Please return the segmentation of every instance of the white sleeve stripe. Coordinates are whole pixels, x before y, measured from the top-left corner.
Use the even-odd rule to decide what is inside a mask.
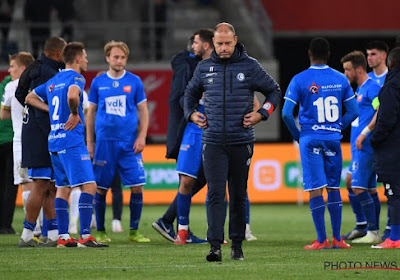
[[[147,99],[143,99],[143,100],[136,104],[138,105],[146,101],[147,101]]]
[[[344,100],[344,102],[346,102],[352,99],[353,98],[355,98],[355,95],[354,95],[350,97],[349,98]]]
[[[81,93],[81,89],[78,85],[74,84],[71,84],[68,88],[68,89],[73,86],[75,86],[79,88],[79,89]]]
[[[35,91],[31,91],[43,102],[45,102]]]
[[[287,97],[285,97],[283,98],[292,102],[297,105],[297,102]]]

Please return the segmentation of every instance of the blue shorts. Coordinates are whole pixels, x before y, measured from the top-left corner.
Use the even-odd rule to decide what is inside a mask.
[[[146,183],[146,179],[141,152],[140,154],[135,154],[131,143],[126,142],[108,141],[98,141],[96,144],[93,164],[93,168],[98,188],[105,189],[109,188],[115,175],[116,170],[118,170],[122,183],[127,187],[132,187],[144,185]]]
[[[357,150],[352,155],[352,159],[351,164],[348,171],[351,171],[352,177],[351,186],[352,188],[367,189],[371,190],[376,189],[376,174],[373,168],[373,154],[366,152],[362,150],[361,151]]]
[[[183,136],[177,161],[177,165],[176,169],[178,174],[186,175],[196,179],[202,162],[202,144],[201,142],[202,134],[196,133],[185,133]]]
[[[301,162],[303,170],[303,184],[305,192],[326,187],[334,189],[340,189],[340,184],[342,165],[342,155],[341,151],[340,140],[321,140],[306,136],[302,136],[299,144],[300,148]]]
[[[56,183],[56,187],[76,187],[88,183],[93,183],[96,181],[94,179],[93,168],[89,154],[86,146],[80,146],[76,147],[68,148],[61,151],[51,153],[51,158],[55,176]]]
[[[31,179],[39,179],[55,181],[55,175],[52,168],[48,167],[44,167],[40,168],[29,168],[28,171],[28,177]]]

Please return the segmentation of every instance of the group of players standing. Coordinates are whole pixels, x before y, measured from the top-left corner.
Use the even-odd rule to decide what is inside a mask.
[[[22,132],[22,163],[16,158],[16,174],[27,174],[17,183],[31,182],[32,190],[25,205],[26,213],[23,231],[19,243],[19,247],[107,247],[108,245],[97,241],[90,233],[94,200],[98,232],[104,234],[105,196],[117,169],[124,185],[131,188],[131,197],[130,206],[131,212],[129,240],[136,242],[150,242],[138,230],[143,204],[142,190],[145,183],[145,176],[141,153],[144,149],[149,120],[146,98],[140,77],[125,71],[129,50],[125,43],[112,41],[106,44],[104,49],[109,68],[107,72],[94,79],[90,92],[88,115],[86,121],[87,147],[85,141],[85,126],[82,106],[85,80],[81,73],[86,71],[88,62],[84,45],[79,42],[66,43],[62,38],[53,37],[48,39],[44,47],[44,52],[39,60],[30,64],[21,59],[26,53],[17,53],[15,61],[25,69],[20,78],[18,88],[11,96],[12,103],[3,109],[18,109],[24,112],[24,118],[15,130]],[[73,187],[80,187],[82,191],[79,200],[80,228],[80,237],[77,241],[69,235],[68,199]],[[33,233],[42,203],[45,219],[42,226],[47,227],[47,237],[44,242],[34,237]],[[27,106],[22,109],[18,101]],[[12,121],[17,123],[18,113]]]
[[[362,51],[354,51],[347,54],[341,59],[345,75],[325,65],[330,55],[329,44],[324,38],[316,38],[311,41],[309,50],[310,68],[293,77],[286,93],[282,116],[294,139],[299,142],[305,189],[311,194],[309,204],[318,239],[303,248],[307,250],[316,250],[330,248],[351,248],[344,240],[350,240],[354,243],[371,243],[373,248],[400,248],[400,235],[398,231],[398,218],[394,210],[397,195],[388,187],[388,177],[374,169],[381,159],[376,151],[382,144],[382,138],[378,142],[379,132],[370,133],[375,127],[381,98],[385,97],[385,89],[392,87],[386,78],[388,71],[386,64],[389,48],[383,41],[372,41],[366,46],[367,59]],[[352,160],[345,182],[348,190],[350,203],[356,216],[356,227],[346,235],[340,236],[342,202],[339,190],[342,162],[340,145],[341,133],[351,123],[352,127],[351,132],[351,148]],[[385,183],[388,200],[388,222],[382,238],[379,233],[380,202],[376,190],[378,172],[378,181]],[[330,214],[333,237],[330,245],[326,235],[324,218],[325,204],[322,194],[324,187],[328,193],[327,207]],[[400,48],[394,48],[387,62],[392,66],[392,70],[398,67],[397,54]],[[299,120],[301,131],[296,127],[293,115],[293,109],[299,103]],[[393,133],[393,127],[385,126],[385,137]],[[350,82],[357,85],[356,93],[351,89]],[[346,107],[346,112],[342,117],[342,103]],[[396,112],[393,112],[392,121],[396,123]],[[367,74],[367,64],[374,70]]]

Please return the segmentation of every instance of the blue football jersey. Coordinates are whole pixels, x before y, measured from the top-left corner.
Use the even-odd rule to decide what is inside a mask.
[[[82,106],[83,98],[83,92],[85,84],[85,80],[82,75],[71,69],[67,69],[61,71],[48,81],[34,89],[34,92],[38,95],[40,99],[49,104],[49,112],[51,129],[48,138],[48,147],[50,152],[56,152],[68,148],[85,145],[84,136],[84,118]],[[78,112],[82,122],[77,125],[73,130],[63,130],[71,112],[68,103],[68,91],[71,86],[77,86],[80,90],[80,103],[78,108]]]
[[[382,87],[384,83],[386,76],[388,72],[388,71],[387,69],[384,73],[378,76],[377,77],[373,71],[372,71],[368,73],[368,76],[372,78],[373,80],[377,82],[380,87]]]
[[[378,97],[381,86],[371,78],[369,78],[358,88],[357,95],[357,102],[359,110],[359,115],[358,120],[352,123],[351,136],[350,140],[351,142],[352,149],[355,149],[355,142],[358,136],[365,127],[369,124],[373,117],[376,112],[372,105],[372,101],[377,97]],[[372,134],[368,134],[366,139],[363,143],[363,150],[366,150],[372,152],[369,139]]]
[[[116,79],[111,77],[107,72],[95,78],[92,83],[89,96],[89,102],[97,105],[97,110],[95,126],[96,141],[108,140],[113,141],[122,141],[134,143],[137,137],[137,128],[138,122],[137,109],[137,105],[147,100],[141,79],[137,76],[129,72],[125,71],[121,77]]]
[[[325,65],[312,65],[310,68],[294,76],[289,85],[284,98],[299,105],[299,122],[301,126],[301,132],[300,136],[305,135],[313,135],[313,137],[324,139],[341,139],[341,129],[342,107],[343,103],[355,97],[350,85],[345,75]]]

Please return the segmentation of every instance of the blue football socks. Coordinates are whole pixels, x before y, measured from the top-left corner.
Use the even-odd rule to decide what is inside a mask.
[[[390,238],[393,242],[394,241],[400,240],[400,225],[392,225],[391,227]]]
[[[318,238],[318,243],[322,243],[324,242],[326,238],[325,221],[324,217],[325,209],[325,205],[324,200],[322,196],[318,196],[311,199],[310,200],[309,205],[314,223]]]
[[[363,191],[363,192],[357,195],[360,201],[360,203],[364,210],[365,215],[367,220],[367,224],[368,230],[374,231],[377,230],[376,211],[374,202],[371,196],[368,192],[369,191]]]
[[[36,226],[36,222],[32,223],[27,222],[26,218],[23,223],[24,227],[24,228],[28,229],[32,231],[34,231],[34,229]]]
[[[190,194],[184,195],[179,192],[178,192],[177,196],[178,214],[178,224],[181,225],[187,226],[189,223],[189,214],[190,210],[191,200],[192,195]]]
[[[130,229],[134,229],[137,230],[138,228],[141,216],[143,204],[143,197],[142,193],[131,193],[130,202],[130,213],[131,211],[130,220]]]
[[[55,209],[59,234],[59,235],[64,234],[68,234],[69,217],[68,210],[68,202],[65,200],[61,198],[55,198]]]
[[[97,230],[100,231],[104,231],[105,229],[105,222],[106,202],[106,196],[104,195],[102,195],[96,192],[95,197],[95,208],[96,218]]]
[[[377,230],[379,230],[380,216],[381,208],[381,204],[379,199],[378,194],[377,192],[370,194],[372,199],[374,203],[376,215],[376,222]]]
[[[363,208],[362,207],[360,203],[359,199],[354,193],[352,189],[348,189],[348,195],[350,204],[354,213],[356,217],[356,223],[357,227],[361,226],[359,225],[366,226],[367,223]]]
[[[330,214],[331,223],[333,238],[334,236],[336,240],[340,241],[341,237],[340,233],[342,217],[342,202],[341,198],[340,191],[329,191],[328,194],[327,207]]]
[[[48,233],[48,229],[49,230],[47,226],[48,224],[43,210],[43,222],[41,230],[41,235],[45,237],[47,237]]]
[[[80,196],[79,203],[78,208],[79,206],[80,222],[80,234],[81,236],[90,234],[90,226],[92,217],[93,209],[93,204],[94,196],[88,193],[86,193],[82,192]]]

